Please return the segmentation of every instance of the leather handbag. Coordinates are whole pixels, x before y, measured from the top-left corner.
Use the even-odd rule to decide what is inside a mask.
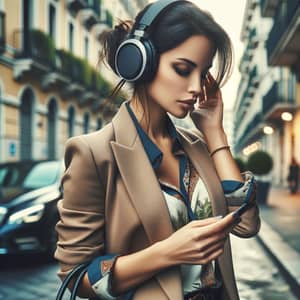
[[[79,286],[82,279],[87,270],[89,263],[84,263],[77,266],[66,276],[61,285],[58,291],[56,296],[56,300],[63,300],[63,297],[65,293],[68,288],[68,286],[72,279],[76,279],[74,283],[70,298],[70,300],[75,300],[76,298]]]

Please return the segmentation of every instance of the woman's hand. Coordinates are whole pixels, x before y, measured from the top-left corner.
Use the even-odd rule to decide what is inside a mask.
[[[235,224],[235,220],[232,214],[229,214],[222,219],[214,218],[210,218],[203,220],[192,221],[172,234],[169,238],[161,242],[166,250],[166,256],[171,265],[186,264],[206,264],[215,259],[223,253],[224,245],[230,231]]]
[[[222,126],[223,116],[223,102],[222,98],[221,91],[216,85],[216,82],[212,75],[208,73],[205,79],[200,96],[199,95],[198,107],[192,111],[190,115],[195,125],[205,136],[209,135],[212,131],[223,130],[223,124]]]

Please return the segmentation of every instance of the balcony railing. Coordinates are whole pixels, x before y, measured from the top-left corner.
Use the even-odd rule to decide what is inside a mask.
[[[85,103],[90,100],[109,96],[111,88],[110,84],[92,67],[88,63],[84,58],[77,57],[70,52],[63,50],[57,50],[51,37],[45,33],[38,30],[34,29],[26,32],[22,31],[16,31],[14,35],[14,46],[16,50],[15,55],[16,61],[14,65],[14,75],[17,80],[21,79],[23,75],[27,74],[38,75],[43,88],[48,89],[55,85],[60,87],[63,96],[75,95],[75,97],[82,96],[81,104]]]
[[[101,12],[101,2],[98,0],[86,0],[87,4],[81,11],[80,14],[81,20],[83,24],[88,30],[100,20]]]
[[[249,70],[249,64],[251,61],[253,57],[254,53],[254,49],[257,47],[258,43],[257,33],[256,28],[254,28],[250,30],[248,38],[248,42],[243,54],[243,55],[240,61],[239,68],[240,72],[245,72],[246,74]]]
[[[294,17],[299,14],[300,4],[300,0],[289,0],[287,1],[282,1],[277,7],[275,16],[273,26],[269,34],[268,40],[266,42],[266,46],[268,58],[271,65],[288,65],[288,63],[285,63],[284,56],[288,55],[288,50],[290,47],[295,48],[295,43],[298,44],[300,25],[299,27],[299,22],[295,21],[295,26],[298,28],[290,28],[290,25],[293,21]],[[276,59],[272,58],[277,48],[279,44],[285,44],[285,49],[282,48],[278,54]],[[295,52],[299,52],[299,47],[296,47],[297,49],[292,49],[291,55],[294,56]],[[289,34],[286,33],[286,31],[289,27]],[[280,39],[286,39],[284,43]]]
[[[24,58],[30,58],[39,63],[43,65],[46,65],[50,67],[54,66],[55,62],[55,47],[53,39],[45,33],[39,30],[35,29],[24,31],[19,30],[14,32],[13,41],[14,46],[15,50],[15,56],[17,59]]]
[[[75,17],[79,11],[87,6],[87,1],[85,0],[67,0],[67,7],[73,16]]]
[[[5,32],[5,13],[1,11],[0,12],[0,53],[4,52],[5,50],[6,39]]]
[[[295,104],[294,94],[294,87],[289,86],[291,82],[283,81],[281,82],[275,82],[267,93],[263,98],[262,112],[266,119],[271,117],[276,119],[280,117],[282,111],[292,109]]]
[[[252,142],[256,137],[259,133],[261,129],[262,125],[262,115],[259,111],[258,113],[256,113],[250,122],[249,122],[244,131],[240,137],[236,142],[235,151],[237,152],[241,151],[241,149]]]

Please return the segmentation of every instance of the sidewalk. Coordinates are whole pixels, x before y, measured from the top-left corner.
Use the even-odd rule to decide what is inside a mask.
[[[261,229],[258,235],[258,238],[268,251],[278,263],[291,285],[296,295],[300,298],[300,230],[300,191],[294,195],[289,194],[288,190],[272,188],[269,195],[267,205],[260,205],[260,213],[262,221]]]

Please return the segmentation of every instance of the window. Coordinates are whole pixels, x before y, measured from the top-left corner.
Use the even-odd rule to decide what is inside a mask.
[[[69,23],[69,49],[72,53],[73,52],[74,46],[74,27],[72,23]]]
[[[83,123],[83,133],[85,134],[89,132],[90,122],[89,114],[87,113],[85,113]]]
[[[84,40],[84,55],[87,60],[88,60],[89,56],[89,40],[87,36],[86,36]]]
[[[56,38],[56,9],[54,5],[53,4],[49,4],[49,34],[55,42]]]

